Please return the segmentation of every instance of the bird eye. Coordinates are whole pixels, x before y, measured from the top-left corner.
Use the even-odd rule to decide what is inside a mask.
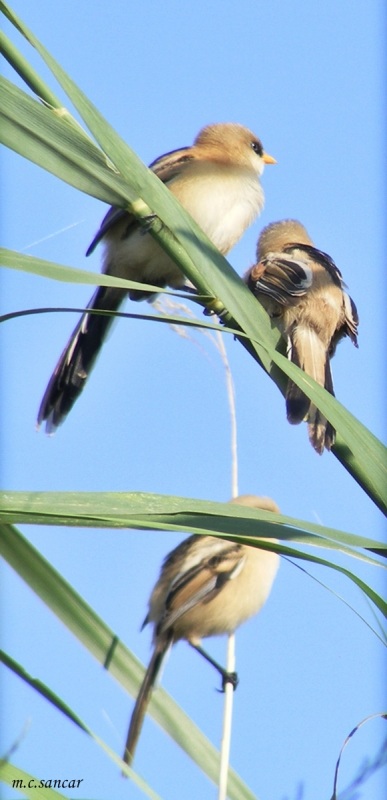
[[[250,144],[255,153],[260,157],[262,157],[263,153],[263,148],[261,142],[257,140],[253,140]]]

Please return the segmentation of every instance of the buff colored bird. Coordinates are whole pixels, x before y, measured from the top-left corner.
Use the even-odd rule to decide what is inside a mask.
[[[333,395],[334,393],[330,362],[339,341],[347,335],[357,347],[358,314],[355,304],[345,290],[341,273],[329,255],[316,248],[303,225],[292,219],[269,224],[261,233],[257,247],[257,263],[249,269],[244,278],[247,285],[277,323],[287,343],[289,359]],[[305,419],[308,423],[309,436],[312,446],[320,455],[326,447],[330,450],[335,440],[335,430],[319,410],[293,381],[289,380],[286,395],[287,417],[290,423],[297,424]]]
[[[275,159],[265,153],[259,139],[248,129],[238,124],[226,123],[207,126],[201,130],[192,146],[170,152],[154,161],[150,167],[172,192],[221,252],[226,255],[261,211],[264,203],[264,196],[260,180],[265,164],[275,163]],[[106,274],[156,286],[184,287],[185,279],[179,268],[149,233],[144,233],[135,218],[124,209],[112,207],[106,215],[87,252],[88,256],[100,241],[104,244],[103,270]],[[47,433],[52,433],[62,423],[80,394],[92,369],[114,317],[86,312],[81,318],[59,360],[42,399],[37,418],[38,427],[45,420]],[[98,287],[88,306],[91,311],[117,311],[127,295],[125,289]],[[151,291],[129,291],[129,297],[133,300],[151,299],[154,295]]]
[[[131,719],[123,760],[131,765],[150,697],[165,656],[172,644],[180,640],[186,640],[220,672],[224,682],[230,680],[235,686],[237,681],[235,674],[229,674],[203,650],[200,644],[202,638],[234,632],[241,624],[260,610],[269,595],[279,564],[279,557],[275,552],[229,541],[208,535],[193,535],[186,539],[165,558],[159,578],[151,594],[148,613],[143,624],[153,623],[153,652],[138,695]],[[233,499],[232,503],[276,513],[280,513],[276,504],[271,498],[243,495]]]

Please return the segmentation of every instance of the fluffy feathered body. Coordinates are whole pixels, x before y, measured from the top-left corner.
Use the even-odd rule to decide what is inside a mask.
[[[152,592],[149,602],[149,610],[143,625],[153,623],[153,652],[138,695],[131,719],[123,760],[130,765],[132,760],[150,697],[165,656],[171,645],[180,640],[186,640],[195,647],[199,647],[202,638],[234,632],[241,624],[260,610],[269,595],[279,564],[278,555],[272,551],[252,547],[211,536],[193,535],[185,540],[167,556],[162,566],[159,578]],[[273,499],[244,495],[231,501],[236,504],[262,509],[274,513],[280,513]],[[200,650],[207,659],[214,663],[204,652]]]
[[[267,226],[262,232],[257,245],[257,263],[244,275],[247,285],[278,325],[287,343],[289,359],[333,395],[334,393],[330,362],[339,341],[347,335],[357,347],[358,316],[356,306],[346,291],[341,273],[329,255],[315,248],[304,226],[294,220],[285,220]],[[287,418],[292,425],[307,419],[310,440],[315,450],[321,454],[325,448],[331,449],[336,435],[334,429],[317,408],[294,382],[289,379],[286,394]]]

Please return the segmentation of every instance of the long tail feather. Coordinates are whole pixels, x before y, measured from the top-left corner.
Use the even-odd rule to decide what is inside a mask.
[[[324,448],[330,450],[334,443],[335,439],[335,429],[315,406],[311,404],[308,419],[308,429],[309,439],[313,447],[319,454],[323,454]],[[329,360],[327,356],[325,366],[325,380],[323,385],[327,391],[334,395],[333,383]]]
[[[292,331],[289,352],[289,359],[302,369],[318,383],[327,389],[333,395],[333,385],[329,361],[329,357],[323,342],[312,328],[298,326]],[[292,424],[297,424],[304,420],[308,421],[309,438],[314,449],[321,454],[325,447],[329,450],[334,442],[335,432],[332,426],[298,386],[294,382],[289,380],[286,395],[286,407],[288,421]]]
[[[292,424],[298,424],[307,417],[310,405],[310,400],[294,382],[289,379],[286,394],[286,409],[288,421]],[[300,368],[304,369],[303,351],[297,347],[296,342],[291,340],[288,354],[290,361]]]
[[[39,408],[37,420],[38,427],[45,420],[47,433],[52,433],[64,420],[82,391],[102,346],[113,320],[113,316],[85,313],[80,320],[73,332],[57,364],[48,384]],[[92,310],[106,310],[113,311],[117,310],[126,296],[126,292],[118,289],[99,287],[93,296],[88,307]]]
[[[141,731],[146,711],[152,692],[155,683],[161,668],[166,653],[169,648],[169,644],[167,643],[161,649],[158,644],[154,650],[152,656],[140,688],[130,722],[125,748],[123,756],[123,761],[130,766],[134,757],[135,750]]]

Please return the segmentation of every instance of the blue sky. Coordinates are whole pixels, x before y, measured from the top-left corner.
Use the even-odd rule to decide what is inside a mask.
[[[266,199],[263,215],[228,256],[240,275],[253,262],[257,236],[265,223],[291,216],[303,222],[318,247],[332,254],[360,311],[359,350],[344,340],[334,358],[333,371],[337,398],[377,436],[385,436],[381,344],[384,340],[385,238],[383,62],[384,51],[382,2],[326,0],[325,4],[281,0],[139,3],[111,0],[109,6],[71,0],[64,3],[18,1],[12,6],[146,164],[167,150],[190,144],[200,128],[209,122],[236,121],[251,127],[278,162],[262,176]],[[223,369],[213,346],[199,332],[186,341],[164,326],[129,320],[118,321],[85,391],[63,427],[51,439],[35,430],[36,412],[48,378],[76,320],[68,314],[25,317],[1,326],[3,487],[16,490],[144,491],[226,501],[231,493],[230,427]],[[283,561],[268,605],[237,634],[237,661],[240,680],[235,705],[231,763],[261,800],[294,800],[301,785],[304,800],[330,798],[336,760],[345,736],[366,716],[385,709],[383,646],[344,603]],[[308,444],[305,426],[288,426],[282,396],[239,345],[228,338],[226,343],[236,388],[240,492],[272,495],[285,514],[380,539],[385,532],[382,516],[331,454],[318,457]],[[162,557],[183,538],[177,534],[33,528],[22,530],[143,661],[148,659],[150,634],[139,630]],[[32,674],[49,684],[108,743],[121,753],[132,701],[18,578],[5,566],[2,571],[4,648]],[[12,153],[3,153],[3,245],[54,261],[99,271],[100,251],[86,261],[84,254],[107,208]],[[41,777],[83,777],[82,791],[73,797],[141,797],[137,789],[123,781],[111,761],[87,738],[14,676],[3,674],[4,720],[2,752],[17,738],[27,719],[31,722],[14,762]],[[154,724],[147,719],[134,764],[164,799],[216,797],[216,790]],[[177,645],[164,671],[163,684],[217,746],[220,739],[222,707],[215,674],[187,646]],[[1,281],[2,311],[45,306],[84,307],[90,290],[3,270]],[[341,788],[353,778],[364,758],[375,755],[386,733],[377,719],[352,739],[343,759]],[[372,621],[367,605],[352,585],[325,570],[313,572]],[[385,778],[379,773],[363,787],[364,800],[384,798]],[[383,580],[359,566],[360,573],[382,593]],[[225,641],[209,641],[211,652],[224,660]],[[22,49],[47,79],[49,73],[22,42]]]

